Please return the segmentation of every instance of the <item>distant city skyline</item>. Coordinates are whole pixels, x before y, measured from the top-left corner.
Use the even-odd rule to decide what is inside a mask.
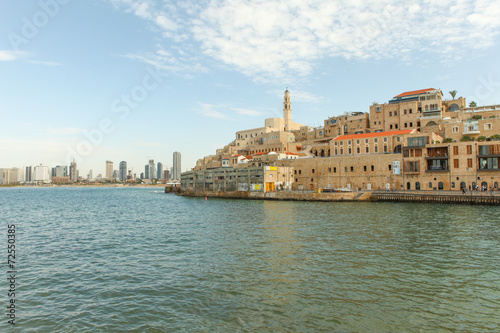
[[[162,162],[170,171],[173,151],[182,151],[183,171],[194,167],[199,157],[208,155],[232,141],[236,131],[260,127],[264,118],[281,117],[283,91],[289,88],[295,121],[311,126],[321,125],[325,119],[350,111],[368,112],[373,102],[385,102],[401,92],[429,88],[441,89],[449,99],[449,91],[457,90],[459,95],[480,105],[500,104],[500,67],[497,60],[500,49],[500,2],[495,0],[435,2],[418,1],[408,4],[393,0],[378,2],[363,0],[351,3],[332,1],[297,2],[269,1],[204,2],[190,1],[166,5],[163,1],[100,0],[89,2],[53,0],[1,1],[0,7],[0,116],[4,125],[0,134],[0,168],[24,168],[31,165],[67,166],[71,178],[70,164],[74,159],[83,177],[92,169],[94,175],[105,174],[105,161],[127,161],[128,169],[139,175],[150,158]]]

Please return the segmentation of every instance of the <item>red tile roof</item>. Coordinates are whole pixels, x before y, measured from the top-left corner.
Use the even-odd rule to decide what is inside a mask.
[[[405,92],[400,94],[394,97],[395,98],[407,96],[415,95],[424,93],[430,91],[437,90],[433,88],[427,88],[429,89],[424,89],[420,90]]]
[[[268,154],[265,152],[261,152],[253,154],[253,156],[261,155]]]
[[[365,138],[380,137],[398,135],[409,134],[415,130],[416,129],[407,129],[409,130],[388,131],[383,132],[367,133],[360,134],[344,135],[336,137],[333,141],[337,141],[351,139],[360,139]]]
[[[291,152],[287,152],[284,154],[289,155],[298,155],[298,154]]]

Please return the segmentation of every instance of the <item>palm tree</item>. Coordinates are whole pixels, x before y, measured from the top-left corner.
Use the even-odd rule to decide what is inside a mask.
[[[449,92],[452,97],[453,101],[454,100],[457,93],[457,90],[453,90]]]
[[[474,101],[472,101],[469,103],[469,107],[476,107],[477,105],[478,104]]]

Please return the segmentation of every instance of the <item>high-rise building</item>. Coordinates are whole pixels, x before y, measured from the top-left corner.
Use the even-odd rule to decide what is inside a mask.
[[[119,178],[119,170],[114,170],[113,173],[113,180],[115,180]]]
[[[106,168],[105,177],[108,179],[112,179],[113,177],[113,162],[111,161],[106,161]]]
[[[156,167],[153,159],[150,159],[149,162],[149,179],[153,179],[156,178]]]
[[[164,178],[163,171],[163,164],[160,162],[158,162],[157,165],[157,169],[156,178],[158,179],[162,179]]]
[[[25,182],[27,183],[31,183],[33,180],[33,171],[34,167],[32,166],[28,166],[26,167],[25,178]]]
[[[141,180],[146,178],[145,177],[145,176],[143,172],[141,172],[140,177]]]
[[[88,179],[91,180],[93,180],[93,172],[94,171],[90,170],[88,175]]]
[[[146,164],[145,167],[145,169],[144,176],[140,178],[142,179],[150,179],[150,168],[149,164]]]
[[[173,171],[172,178],[175,180],[180,180],[181,176],[181,153],[179,152],[174,152],[173,155]]]
[[[68,167],[66,166],[57,166],[53,168],[52,169],[52,176],[55,177],[67,177],[68,175]]]
[[[38,183],[50,183],[50,173],[49,168],[48,166],[44,166],[41,164],[39,165],[34,167],[34,171],[32,175],[33,182]]]
[[[73,160],[74,161],[70,163],[70,181],[75,182],[79,181],[78,180],[78,174],[77,167],[77,163]]]
[[[127,179],[127,162],[125,161],[121,161],[119,165],[119,177],[120,181],[123,181]]]

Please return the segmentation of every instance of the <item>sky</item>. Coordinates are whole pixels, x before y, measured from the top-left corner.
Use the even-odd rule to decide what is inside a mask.
[[[310,126],[319,126],[329,117],[352,111],[368,112],[372,102],[384,103],[402,92],[428,88],[441,89],[447,99],[451,90],[479,105],[500,104],[500,2],[496,0],[417,1],[375,0],[287,0],[212,0],[208,1],[114,0],[0,1],[0,167],[23,167],[27,165],[66,165],[75,158],[82,177],[92,169],[94,176],[105,173],[105,160],[112,160],[116,170],[120,161],[128,161],[128,168],[139,175],[150,158],[171,167],[173,151],[182,152],[182,171],[193,168],[197,160],[234,140],[236,131],[264,126],[264,118],[282,117],[284,90],[291,92],[292,120]]]

